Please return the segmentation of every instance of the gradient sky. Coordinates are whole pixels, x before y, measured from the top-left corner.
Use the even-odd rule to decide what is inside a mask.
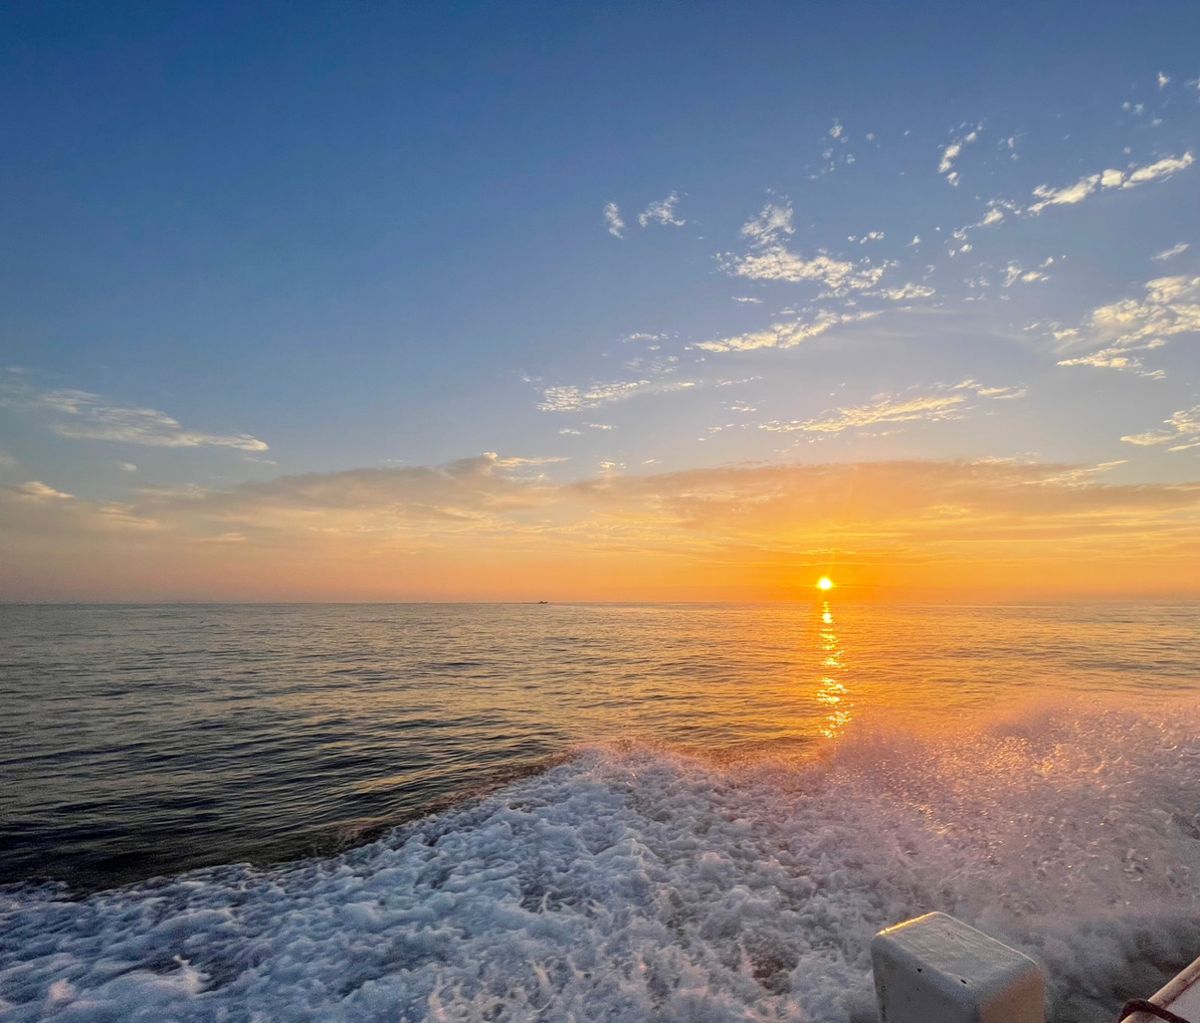
[[[1200,553],[1200,6],[1191,1],[1141,4],[277,4],[10,4],[0,16],[0,93],[5,111],[0,183],[0,599],[700,599],[789,596],[828,569],[848,593],[1198,594]]]

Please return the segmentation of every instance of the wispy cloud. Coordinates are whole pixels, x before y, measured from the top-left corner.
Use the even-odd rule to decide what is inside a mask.
[[[883,394],[865,405],[842,407],[823,416],[806,420],[781,421],[775,420],[760,424],[760,428],[769,432],[831,434],[883,425],[917,422],[936,422],[961,418],[969,408],[971,396],[994,399],[1012,399],[1024,396],[1024,390],[1010,387],[985,387],[971,379],[952,386],[938,385],[928,393],[914,396]]]
[[[556,385],[543,388],[537,407],[540,411],[555,412],[570,412],[599,407],[623,401],[636,396],[667,393],[690,389],[696,386],[695,381],[654,378],[645,377],[640,379],[600,382],[581,386],[573,385]]]
[[[1073,184],[1056,188],[1046,185],[1037,186],[1033,193],[1040,201],[1029,206],[1027,211],[1032,214],[1038,214],[1048,207],[1060,205],[1073,205],[1081,202],[1099,188],[1103,175],[1094,174],[1079,180]],[[1116,180],[1119,184],[1120,177]]]
[[[1152,182],[1165,179],[1189,167],[1195,162],[1192,152],[1188,151],[1180,156],[1166,157],[1151,164],[1125,170],[1109,169],[1082,178],[1072,184],[1056,188],[1046,185],[1037,186],[1032,193],[1038,201],[1028,206],[1024,212],[1035,216],[1051,206],[1075,205],[1098,191],[1113,189],[1128,189]]]
[[[485,459],[498,469],[504,471],[516,470],[566,462],[571,460],[564,456],[503,456],[495,452],[485,452],[481,457]]]
[[[1195,162],[1193,153],[1189,151],[1178,157],[1167,157],[1148,165],[1125,172],[1119,186],[1126,189],[1143,184],[1163,179],[1189,167]],[[1110,180],[1104,187],[1113,187]],[[1105,175],[1110,175],[1112,171],[1106,171]]]
[[[990,386],[981,384],[972,379],[967,379],[954,386],[955,390],[967,391],[983,398],[998,400],[1013,400],[1025,397],[1027,392],[1026,388],[1011,386]]]
[[[1096,308],[1079,327],[1058,332],[1055,337],[1069,349],[1085,345],[1100,346],[1099,350],[1080,356],[1070,356],[1059,361],[1059,365],[1116,369],[1161,377],[1161,371],[1146,373],[1137,353],[1164,347],[1168,339],[1177,335],[1200,332],[1200,277],[1182,275],[1159,278],[1146,282],[1144,299],[1127,299]]]
[[[621,216],[618,205],[614,202],[608,202],[604,208],[604,216],[607,228],[609,234],[617,238],[624,238],[625,223]]]
[[[1200,448],[1200,404],[1188,409],[1177,411],[1164,421],[1165,429],[1138,434],[1122,436],[1122,441],[1139,446],[1167,445],[1169,451],[1176,452]]]
[[[11,488],[19,496],[36,501],[48,501],[73,500],[73,495],[56,489],[39,480],[34,480]]]
[[[954,168],[954,164],[963,151],[964,147],[976,141],[983,124],[979,124],[943,147],[938,167],[938,173],[944,176],[951,186],[957,187],[959,180],[959,174]]]
[[[717,258],[724,272],[746,279],[791,282],[814,282],[822,284],[835,293],[863,291],[875,286],[886,270],[886,265],[871,266],[870,260],[855,261],[839,259],[822,250],[809,260],[789,250],[783,241],[794,232],[792,204],[787,200],[767,202],[759,212],[742,226],[740,234],[748,241],[751,251],[743,257],[725,253]]]
[[[892,301],[899,302],[931,297],[936,293],[932,286],[908,283],[899,287],[882,289],[878,295]]]
[[[1104,466],[1030,464],[1013,460],[880,462],[713,467],[679,472],[625,474],[614,457],[592,478],[557,483],[502,467],[506,457],[485,455],[441,465],[304,474],[198,493],[146,493],[127,506],[65,498],[52,486],[0,487],[0,523],[7,568],[0,595],[12,597],[12,578],[46,596],[81,598],[101,594],[148,600],[185,592],[217,599],[507,597],[547,592],[569,599],[727,598],[753,583],[759,595],[776,595],[771,579],[795,580],[797,569],[824,556],[832,536],[841,538],[847,562],[870,567],[874,581],[990,589],[1007,584],[1086,588],[1099,570],[1119,589],[1153,580],[1153,588],[1194,587],[1194,553],[1200,538],[1200,488],[1196,484],[1117,486],[1096,481]],[[662,584],[645,584],[649,558]]]
[[[1030,283],[1046,281],[1049,277],[1042,268],[1052,263],[1054,259],[1050,260],[1037,269],[1030,269],[1022,268],[1017,262],[1011,262],[1007,264],[1002,284],[1004,288],[1009,288],[1018,283]]]
[[[664,199],[652,202],[638,216],[638,222],[643,229],[653,224],[667,226],[684,226],[688,221],[677,216],[676,209],[679,199],[678,194],[673,191]]]
[[[1083,355],[1059,360],[1057,364],[1066,367],[1085,367],[1123,371],[1153,379],[1160,379],[1166,374],[1161,370],[1148,371],[1137,352],[1163,347],[1167,342],[1157,339],[1146,342],[1137,348],[1109,347]]]
[[[822,310],[811,319],[782,323],[775,323],[763,330],[695,343],[692,348],[716,353],[739,352],[770,348],[789,349],[828,332],[839,325],[864,321],[882,315],[876,311],[841,313]]]
[[[1029,481],[1026,485],[1050,486],[1082,487],[1092,485],[1096,477],[1128,463],[1125,458],[1092,465],[1083,465],[1066,467],[1052,475]]]
[[[115,404],[95,393],[73,389],[36,390],[23,381],[9,378],[0,391],[0,404],[45,415],[50,419],[50,429],[63,438],[106,441],[151,447],[178,448],[221,447],[253,452],[268,451],[267,443],[248,434],[215,434],[186,429],[173,417],[157,409]]]
[[[998,200],[991,200],[984,215],[977,223],[971,226],[978,227],[992,226],[1003,221],[1006,213],[1006,207]]]
[[[871,265],[869,261],[841,260],[823,251],[808,260],[780,245],[772,245],[751,254],[740,257],[723,257],[722,265],[726,272],[745,279],[787,282],[813,282],[822,284],[835,294],[867,290],[876,286],[886,271],[885,265]]]
[[[767,202],[758,214],[742,226],[740,234],[753,244],[763,246],[776,243],[784,237],[794,233],[793,210],[790,200],[784,200],[780,202]]]
[[[1152,259],[1159,262],[1164,262],[1184,253],[1189,250],[1190,244],[1186,242],[1180,242],[1168,248],[1155,254]]]

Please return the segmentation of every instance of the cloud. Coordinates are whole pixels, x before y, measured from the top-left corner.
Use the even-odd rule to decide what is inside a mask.
[[[823,251],[811,259],[805,259],[781,245],[769,245],[754,253],[741,257],[723,257],[722,268],[727,272],[746,279],[791,282],[816,282],[824,285],[835,294],[867,290],[876,286],[886,271],[885,265],[871,266],[869,260],[857,262],[838,259]]]
[[[811,320],[800,320],[788,323],[775,323],[764,330],[695,343],[690,348],[717,353],[740,352],[767,348],[788,349],[826,333],[836,327],[844,324],[864,321],[882,315],[878,312],[838,313],[822,310]]]
[[[1053,206],[1077,204],[1097,191],[1116,188],[1129,189],[1151,182],[1165,179],[1195,163],[1193,153],[1189,151],[1180,156],[1170,156],[1148,165],[1123,171],[1110,169],[1081,178],[1073,184],[1057,188],[1046,185],[1038,185],[1032,193],[1039,201],[1028,206],[1024,212],[1034,216]]]
[[[1032,194],[1036,201],[1023,208],[1018,204],[1007,199],[995,198],[988,201],[986,214],[978,221],[954,232],[953,237],[961,242],[967,239],[969,230],[996,225],[1004,221],[1007,214],[1035,216],[1052,207],[1076,205],[1095,193],[1115,189],[1127,190],[1148,183],[1166,179],[1191,166],[1195,161],[1193,153],[1188,151],[1179,156],[1169,156],[1147,165],[1120,170],[1111,168],[1082,177],[1073,183],[1059,187],[1044,184],[1036,187]]]
[[[684,226],[688,221],[676,216],[675,208],[679,200],[678,194],[673,191],[665,199],[652,202],[638,216],[638,222],[642,228],[655,224],[666,226]]]
[[[772,421],[759,425],[764,431],[789,433],[796,432],[830,435],[874,426],[915,422],[936,422],[961,418],[970,408],[971,395],[993,399],[1014,399],[1024,396],[1024,390],[1010,387],[985,387],[970,379],[952,386],[938,385],[929,393],[913,397],[885,394],[864,405],[839,408],[824,416],[808,420]]]
[[[1067,367],[1085,367],[1125,371],[1152,379],[1160,379],[1166,375],[1162,370],[1147,371],[1141,358],[1133,353],[1138,350],[1151,350],[1165,345],[1166,341],[1156,340],[1144,344],[1138,349],[1115,347],[1105,348],[1085,355],[1059,360],[1057,365]]]
[[[35,480],[11,488],[14,492],[22,497],[37,501],[58,500],[73,500],[73,495],[58,490],[40,481]]]
[[[505,471],[565,462],[571,460],[564,456],[502,456],[495,452],[485,452],[481,457],[489,462],[499,470]]]
[[[1200,546],[1200,484],[1111,486],[1097,481],[1105,466],[1022,463],[1015,460],[718,466],[680,472],[626,475],[613,458],[598,476],[555,483],[502,468],[505,457],[483,455],[444,464],[284,476],[210,492],[148,493],[123,506],[28,492],[28,486],[0,488],[0,550],[8,570],[0,581],[0,597],[160,599],[184,596],[213,599],[524,599],[547,594],[556,599],[751,599],[794,594],[796,583],[838,547],[841,576],[910,593],[919,586],[988,592],[1121,591],[1196,592],[1195,555]]]
[[[1002,386],[989,386],[983,385],[972,379],[968,379],[954,386],[954,389],[974,393],[980,397],[998,400],[1013,400],[1025,397],[1027,392],[1024,387]]]
[[[1164,262],[1173,258],[1189,250],[1191,244],[1184,242],[1180,242],[1156,254],[1151,258],[1156,261]]]
[[[794,233],[793,210],[790,201],[786,200],[782,203],[768,202],[756,216],[742,226],[740,233],[754,245],[763,246],[775,244],[783,237]]]
[[[767,202],[755,217],[743,224],[739,234],[749,242],[751,252],[743,256],[724,254],[717,258],[722,270],[734,276],[754,280],[821,283],[835,293],[867,290],[876,285],[886,270],[886,265],[872,266],[869,260],[856,261],[839,259],[822,250],[813,258],[806,259],[789,250],[783,240],[794,233],[793,210],[789,200]],[[882,231],[871,234],[882,237]]]
[[[1068,351],[1082,347],[1100,347],[1083,355],[1068,355],[1059,361],[1059,365],[1114,369],[1156,378],[1164,376],[1162,370],[1146,371],[1138,354],[1164,347],[1173,336],[1200,332],[1200,276],[1179,275],[1154,279],[1146,283],[1144,299],[1127,299],[1099,307],[1090,313],[1079,327],[1055,332],[1055,338]]]
[[[961,154],[965,146],[970,144],[977,140],[979,132],[982,128],[982,124],[978,124],[975,128],[946,145],[941,151],[941,156],[938,167],[938,173],[944,176],[952,186],[957,187],[959,179],[959,173],[953,169],[954,163]]]
[[[1004,279],[1002,283],[1004,288],[1009,288],[1018,282],[1029,283],[1045,281],[1049,277],[1040,269],[1024,269],[1014,262],[1009,262],[1006,267]]]
[[[823,418],[787,422],[773,421],[762,424],[760,428],[773,432],[803,432],[833,434],[875,425],[921,421],[938,421],[950,418],[958,418],[966,398],[960,395],[932,395],[898,400],[891,396],[881,397],[866,405],[840,408]]]
[[[1170,81],[1170,78],[1164,71],[1158,71],[1156,78],[1158,87],[1161,91]]]
[[[1176,452],[1200,448],[1200,404],[1188,409],[1177,411],[1164,421],[1166,429],[1139,434],[1122,436],[1122,441],[1139,446],[1169,445],[1167,450]]]
[[[1029,213],[1036,214],[1052,205],[1073,205],[1080,202],[1094,192],[1100,184],[1101,174],[1093,174],[1078,181],[1074,184],[1055,189],[1047,185],[1036,186],[1033,193],[1040,201],[1027,208]]]
[[[604,216],[607,227],[608,233],[617,238],[624,238],[624,233],[625,223],[620,214],[618,205],[614,202],[608,202],[604,208]]]
[[[1096,476],[1106,473],[1117,467],[1128,464],[1128,460],[1120,459],[1097,464],[1066,467],[1057,473],[1034,481],[1030,481],[1030,485],[1048,485],[1085,486],[1093,483]]]
[[[254,452],[267,451],[268,444],[248,434],[210,434],[186,429],[170,415],[157,409],[116,405],[94,393],[73,389],[37,391],[24,383],[10,379],[0,391],[0,404],[50,416],[50,428],[61,437],[72,439],[98,440],[152,447],[178,448],[221,447]]]
[[[633,380],[597,382],[584,386],[568,385],[556,385],[543,388],[537,408],[542,411],[553,412],[567,412],[595,408],[629,399],[635,396],[667,393],[689,389],[696,386],[694,381],[651,378],[642,378]]]
[[[936,293],[934,288],[930,286],[908,283],[900,287],[884,289],[878,294],[891,301],[903,301],[931,297]]]
[[[1178,157],[1168,157],[1146,166],[1134,169],[1124,175],[1120,181],[1120,187],[1127,189],[1146,183],[1166,178],[1189,167],[1195,162],[1193,154],[1189,151]],[[1104,187],[1113,187],[1110,183]],[[1105,174],[1113,174],[1110,170]]]

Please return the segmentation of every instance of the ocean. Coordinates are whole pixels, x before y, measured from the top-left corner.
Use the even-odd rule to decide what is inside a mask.
[[[932,909],[947,911],[1040,959],[1049,977],[1053,1021],[1111,1020],[1124,998],[1148,994],[1200,952],[1200,608],[1197,604],[884,605],[841,599],[762,605],[340,605],[0,606],[0,1014],[7,1020],[792,1020],[864,1022],[875,1018],[867,943],[876,929]]]

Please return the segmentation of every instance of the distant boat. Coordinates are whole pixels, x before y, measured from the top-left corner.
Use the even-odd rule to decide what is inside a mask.
[[[545,605],[549,603],[547,600],[541,600],[537,602],[540,605]]]

